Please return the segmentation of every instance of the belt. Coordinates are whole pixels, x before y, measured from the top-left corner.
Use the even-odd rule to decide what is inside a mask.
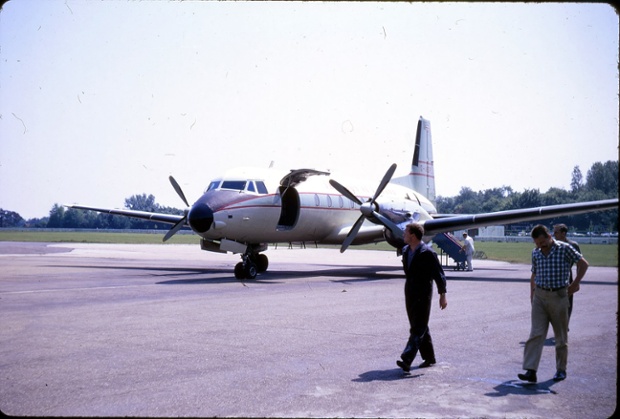
[[[561,290],[566,288],[566,286],[564,286],[556,288],[543,287],[538,285],[536,285],[536,287],[542,290],[547,291],[553,292]]]

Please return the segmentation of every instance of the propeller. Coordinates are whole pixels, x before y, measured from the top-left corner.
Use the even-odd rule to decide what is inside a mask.
[[[168,240],[174,235],[183,227],[187,220],[188,211],[185,211],[183,218],[176,223],[166,234],[163,239],[164,243]],[[180,197],[186,205],[186,207],[190,207],[189,206],[188,202],[181,188],[175,179],[171,176],[169,176],[169,180],[175,190]]]
[[[361,214],[347,235],[341,247],[340,252],[344,252],[353,241],[358,233],[365,219],[373,218],[377,220],[386,227],[395,232],[400,232],[400,228],[394,223],[386,217],[376,211],[376,200],[390,181],[398,165],[392,164],[385,174],[372,198],[365,203],[361,202],[358,198],[345,187],[333,179],[328,182],[339,192],[344,196],[360,206]]]
[[[180,197],[186,205],[186,207],[189,207],[189,204],[180,186],[173,177],[174,176],[169,176],[169,180],[175,190]]]

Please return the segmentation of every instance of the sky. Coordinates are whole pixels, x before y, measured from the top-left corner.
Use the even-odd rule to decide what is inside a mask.
[[[4,4],[0,13],[0,208],[18,213],[25,219],[48,216],[53,204],[79,204],[121,209],[126,198],[139,193],[153,194],[161,206],[185,207],[166,178],[173,174],[191,202],[197,199],[212,179],[233,166],[275,166],[284,169],[311,168],[357,176],[377,185],[390,164],[397,163],[396,177],[409,172],[418,118],[422,115],[431,122],[437,195],[455,197],[464,186],[477,191],[508,185],[518,192],[528,189],[570,188],[572,169],[578,165],[585,176],[592,163],[618,159],[618,16],[611,6],[604,4],[555,3],[255,2],[157,1],[12,0]]]

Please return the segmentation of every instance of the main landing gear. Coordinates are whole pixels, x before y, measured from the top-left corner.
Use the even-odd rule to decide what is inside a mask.
[[[240,262],[235,266],[234,273],[236,279],[254,279],[258,273],[266,272],[269,262],[267,256],[263,254],[246,252],[242,256],[242,262]]]

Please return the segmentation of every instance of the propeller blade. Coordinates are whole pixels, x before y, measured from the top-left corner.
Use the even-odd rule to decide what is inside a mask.
[[[373,216],[377,218],[385,227],[391,230],[395,237],[403,238],[403,232],[398,225],[397,225],[390,220],[389,219],[378,212],[374,211]]]
[[[365,216],[361,215],[353,226],[352,228],[347,235],[341,247],[340,252],[343,253],[353,241],[362,225],[365,220]]]
[[[186,205],[186,207],[189,207],[189,204],[181,188],[174,178],[171,176],[169,176],[169,180],[175,190],[180,197]]]
[[[181,220],[176,223],[166,234],[163,239],[163,242],[166,242],[168,240],[182,228],[188,216],[184,216]]]
[[[331,178],[329,182],[338,192],[360,206],[361,215],[357,220],[347,235],[341,247],[340,252],[343,253],[354,240],[366,218],[372,219],[373,223],[376,219],[393,233],[395,237],[403,237],[402,230],[394,223],[386,217],[379,213],[376,209],[375,201],[384,190],[390,181],[397,167],[397,164],[392,164],[386,172],[377,189],[373,197],[365,203],[363,203],[345,187]]]
[[[359,205],[362,205],[362,202],[345,187],[336,181],[330,178],[329,182],[334,188],[344,196]]]
[[[374,202],[378,196],[382,193],[385,188],[390,181],[397,167],[395,163],[390,166],[390,167],[384,176],[378,188],[371,201],[372,202]]]

